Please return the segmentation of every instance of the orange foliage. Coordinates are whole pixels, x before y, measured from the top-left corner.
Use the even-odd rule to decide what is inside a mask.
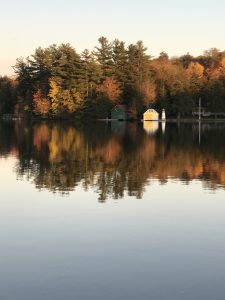
[[[45,115],[49,113],[50,108],[50,104],[47,98],[42,98],[42,94],[40,90],[39,90],[34,94],[33,99],[33,109],[34,113],[42,115]]]
[[[117,104],[120,97],[122,92],[121,91],[119,85],[116,80],[113,79],[108,77],[109,78],[106,78],[104,82],[97,88],[97,91],[109,100]]]
[[[144,102],[144,103],[147,107],[147,105],[154,102],[156,98],[156,86],[155,84],[148,81],[144,81],[140,86],[139,91],[143,98]]]
[[[99,156],[100,154],[100,156],[104,162],[108,164],[112,164],[115,163],[118,158],[119,158],[121,150],[122,150],[121,147],[119,140],[114,137],[105,145],[105,146],[100,148],[96,151]]]
[[[214,79],[219,80],[219,79],[224,77],[225,75],[225,58],[223,58],[220,62],[218,67],[208,70],[208,74],[211,79]]]
[[[40,151],[43,144],[48,142],[49,138],[49,127],[45,124],[41,124],[43,125],[34,126],[34,130],[33,143],[37,150]]]

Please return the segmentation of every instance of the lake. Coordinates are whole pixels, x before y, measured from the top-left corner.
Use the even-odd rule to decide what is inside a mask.
[[[225,295],[225,124],[176,123],[172,124],[149,122],[142,124],[118,122],[80,125],[60,122],[39,122],[28,124],[21,122],[0,122],[0,185],[1,189],[0,214],[0,300],[40,300],[44,299],[93,300],[165,300],[223,300]]]

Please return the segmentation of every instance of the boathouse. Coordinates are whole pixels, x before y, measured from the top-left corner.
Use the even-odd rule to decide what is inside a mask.
[[[126,106],[124,105],[119,104],[117,105],[113,108],[112,107],[111,114],[111,119],[116,120],[127,120],[131,118],[130,114]]]
[[[158,121],[159,119],[159,115],[157,111],[153,109],[148,109],[143,115],[143,120],[146,121]]]

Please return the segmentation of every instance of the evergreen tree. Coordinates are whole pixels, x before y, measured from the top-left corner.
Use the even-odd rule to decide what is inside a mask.
[[[101,67],[102,73],[101,79],[104,80],[108,77],[111,77],[112,73],[112,68],[113,64],[112,57],[112,45],[108,40],[106,37],[101,37],[98,39],[99,45],[100,43],[99,47],[95,47],[96,51],[94,51],[94,54],[97,60]]]
[[[83,73],[82,79],[84,83],[85,97],[87,99],[94,96],[94,91],[95,93],[96,88],[100,82],[101,74],[101,68],[100,66],[95,60],[93,53],[89,52],[90,51],[86,49],[81,53],[82,67]]]
[[[120,41],[117,39],[116,38],[113,42],[112,49],[113,68],[113,72],[112,76],[117,80],[122,88],[124,88],[126,82],[127,74],[127,52],[125,47],[125,43]]]
[[[17,83],[13,80],[5,76],[4,77],[0,77],[0,115],[5,114],[13,113],[14,111],[14,105],[16,104],[17,96]]]

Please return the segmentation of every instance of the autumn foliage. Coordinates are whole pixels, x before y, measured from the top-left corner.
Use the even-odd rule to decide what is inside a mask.
[[[163,135],[160,126],[155,128],[155,133],[147,134],[134,122],[128,124],[123,131],[124,122],[117,122],[117,126],[123,126],[118,128],[111,126],[111,130],[103,123],[80,128],[68,122],[35,122],[34,126],[18,124],[10,130],[5,125],[0,123],[0,138],[6,142],[0,145],[0,154],[5,156],[13,153],[18,156],[19,163],[14,166],[18,176],[27,176],[39,189],[44,188],[54,192],[67,192],[81,186],[86,189],[93,188],[99,195],[102,202],[108,197],[113,198],[121,198],[126,192],[140,198],[149,182],[158,179],[162,184],[169,180],[180,180],[186,184],[193,180],[201,181],[204,185],[213,189],[221,188],[225,189],[225,166],[224,149],[225,137],[224,124],[202,124],[201,146],[199,143],[198,124],[179,124],[179,130],[176,124],[167,125]]]
[[[49,112],[50,108],[50,104],[48,99],[43,97],[40,89],[34,94],[33,99],[33,112],[38,115],[46,116]]]
[[[195,57],[188,53],[182,56],[170,58],[165,52],[154,58],[149,55],[142,41],[126,46],[124,42],[117,39],[111,42],[106,37],[102,37],[98,40],[99,44],[91,51],[85,49],[80,55],[70,44],[52,45],[46,48],[37,48],[33,55],[25,59],[19,58],[14,68],[16,75],[16,85],[8,79],[0,78],[0,113],[15,111],[13,107],[22,107],[27,114],[54,117],[67,117],[72,116],[87,117],[104,117],[108,115],[113,105],[120,103],[133,112],[134,117],[139,117],[150,106],[160,111],[165,108],[168,116],[176,116],[191,117],[200,97],[202,98],[202,104],[206,111],[225,112],[225,52],[214,48],[207,51],[202,55]]]
[[[103,98],[105,98],[114,104],[116,104],[119,102],[122,92],[120,89],[119,85],[116,80],[115,80],[111,78],[107,77],[103,82],[102,84],[98,86],[97,91]]]

